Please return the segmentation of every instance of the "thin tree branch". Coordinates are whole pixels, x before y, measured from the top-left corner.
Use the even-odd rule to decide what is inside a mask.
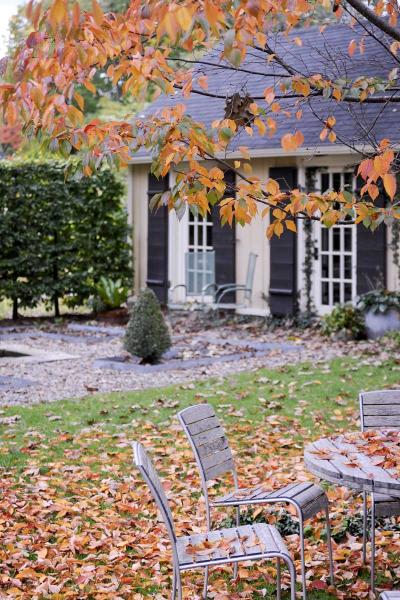
[[[365,17],[365,18],[379,29],[397,41],[400,41],[400,31],[394,27],[389,24],[387,20],[379,16],[364,3],[363,0],[344,0],[348,4],[354,8],[358,13]]]
[[[386,52],[390,54],[391,58],[400,64],[400,60],[396,54],[392,53],[390,49],[374,32],[367,28],[364,21],[359,18],[353,13],[345,6],[343,6],[343,9],[362,27],[366,33],[370,36],[385,49]]]
[[[167,61],[172,61],[183,62],[193,64],[200,64],[217,68],[222,69],[231,70],[237,72],[241,72],[246,73],[252,75],[256,75],[264,77],[291,77],[291,75],[284,73],[263,73],[258,71],[254,71],[240,67],[233,67],[229,65],[224,64],[220,64],[202,60],[190,59],[175,57],[168,57]]]
[[[337,103],[357,103],[361,105],[364,104],[375,104],[394,103],[400,102],[400,96],[395,96],[371,96],[361,101],[358,98],[349,96],[342,99]],[[291,94],[275,96],[274,100],[299,99],[306,100],[309,98],[313,98],[322,96],[322,91],[319,90],[314,92],[307,97],[301,94],[293,93]],[[192,89],[191,93],[217,99],[221,99],[226,100],[227,96],[199,89]],[[265,96],[252,96],[252,100],[265,100]],[[173,88],[183,90],[182,86],[175,84]],[[394,90],[396,94],[400,90]]]

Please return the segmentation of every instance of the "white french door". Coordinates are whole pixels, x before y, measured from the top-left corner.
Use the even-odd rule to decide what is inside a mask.
[[[356,289],[356,226],[352,224],[337,225],[329,228],[317,223],[314,229],[315,255],[314,282],[314,301],[319,314],[327,313],[337,304],[354,302],[357,293]],[[354,178],[352,173],[346,172],[329,171],[320,174],[320,188],[323,193],[329,189],[336,191],[346,189],[353,190]]]

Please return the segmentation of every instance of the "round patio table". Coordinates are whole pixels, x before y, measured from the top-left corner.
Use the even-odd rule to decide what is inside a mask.
[[[309,471],[320,478],[339,485],[374,493],[400,497],[400,430],[369,430],[364,432],[353,432],[320,439],[306,446],[304,454],[305,464]]]

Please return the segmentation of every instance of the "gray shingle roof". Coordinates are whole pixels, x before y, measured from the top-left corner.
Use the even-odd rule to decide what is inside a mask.
[[[281,113],[273,115],[278,125],[277,133],[272,137],[256,135],[250,137],[243,132],[232,141],[231,150],[243,145],[259,154],[281,153],[281,136],[298,128],[304,135],[305,139],[302,149],[311,153],[317,149],[328,152],[334,147],[329,141],[321,142],[319,136],[323,126],[320,119],[324,120],[333,113],[338,121],[335,130],[339,138],[335,145],[343,146],[343,142],[352,140],[361,145],[366,144],[373,139],[380,140],[386,137],[398,140],[400,131],[399,104],[383,106],[379,104],[338,103],[333,100],[314,98],[309,101],[309,105],[302,103],[303,116],[300,121],[296,120],[294,101],[285,101],[291,113],[290,117]],[[348,47],[352,39],[360,40],[365,32],[359,24],[353,28],[343,23],[326,27],[321,34],[318,26],[295,30],[288,35],[276,34],[270,44],[275,52],[301,72],[308,75],[319,73],[333,79],[345,76],[355,78],[362,75],[387,77],[388,73],[398,64],[377,40],[365,35],[363,54],[358,49],[351,58],[348,53]],[[196,69],[208,76],[208,91],[226,97],[239,90],[252,96],[263,96],[264,89],[272,85],[272,79],[261,74],[273,71],[263,52],[250,49],[242,66],[253,73],[249,74],[214,67],[199,65]],[[173,96],[160,98],[145,110],[145,115],[150,115],[162,108],[179,102],[186,104],[187,114],[209,127],[214,119],[223,117],[225,100],[193,94],[187,99],[183,99],[181,92],[177,91]],[[219,51],[202,58],[215,63],[219,62]],[[141,151],[136,156],[140,162],[144,161],[145,153]],[[374,31],[377,36],[384,40],[382,33]]]

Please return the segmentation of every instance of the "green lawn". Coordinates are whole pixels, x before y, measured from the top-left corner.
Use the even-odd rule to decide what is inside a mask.
[[[400,365],[393,361],[381,362],[369,357],[359,361],[345,358],[312,365],[308,363],[269,370],[239,373],[223,379],[215,379],[189,384],[130,392],[91,395],[79,400],[65,400],[47,404],[4,407],[0,418],[17,416],[19,420],[14,424],[1,425],[0,465],[4,467],[24,466],[28,456],[24,450],[28,439],[38,437],[42,445],[53,440],[60,440],[60,432],[74,435],[83,429],[100,428],[108,432],[114,432],[135,422],[146,420],[167,425],[179,410],[195,402],[210,402],[228,422],[243,417],[257,425],[261,415],[278,414],[296,416],[309,435],[315,433],[315,423],[319,424],[319,432],[329,432],[346,425],[354,427],[354,419],[358,413],[358,394],[360,390],[380,389],[400,382]],[[60,441],[52,451],[61,455],[68,443]],[[42,458],[48,459],[46,448]]]
[[[133,550],[124,537],[133,528],[138,539],[155,514],[149,502],[142,511],[144,493],[126,492],[117,500],[107,494],[110,478],[121,483],[133,475],[129,441],[140,439],[153,448],[156,457],[162,461],[164,477],[170,474],[175,495],[186,499],[175,507],[180,530],[186,531],[186,514],[195,508],[200,498],[197,475],[190,450],[178,430],[175,417],[178,410],[194,402],[210,402],[216,407],[227,426],[232,445],[237,452],[240,471],[262,478],[264,472],[282,479],[296,469],[302,474],[301,457],[304,443],[328,433],[357,427],[358,391],[388,387],[399,383],[400,364],[394,360],[382,362],[370,355],[360,359],[343,358],[313,365],[304,364],[271,370],[267,369],[173,387],[132,392],[92,395],[80,400],[69,400],[23,407],[4,407],[0,415],[0,463],[7,488],[3,504],[16,495],[24,508],[18,509],[7,527],[15,530],[16,547],[24,546],[25,552],[11,553],[10,572],[14,575],[31,560],[32,568],[22,580],[24,595],[14,590],[15,598],[28,598],[37,583],[34,573],[63,580],[63,590],[50,596],[56,600],[67,598],[138,598],[153,597],[168,584],[169,570],[168,561],[162,559],[159,580],[154,581],[154,565],[158,563],[159,550],[148,555],[148,568],[136,570],[138,549]],[[119,527],[121,519],[128,519],[123,528],[121,547],[125,548],[125,558],[111,568],[120,569],[121,587],[115,596],[96,594],[90,577],[81,585],[74,580],[90,564],[106,569],[107,561],[104,552],[96,555],[87,539],[101,536],[98,528],[115,519]],[[365,597],[367,572],[360,567],[357,552],[347,553],[346,542],[340,541],[337,559],[343,574],[337,595],[317,588],[309,594],[310,599],[347,598]],[[82,541],[72,564],[69,556],[68,577],[60,577],[65,572],[58,567],[44,566],[38,558],[38,548],[49,548],[47,555],[59,560],[60,550],[64,560],[71,548],[59,532],[70,529],[70,521],[79,523],[70,534]],[[343,495],[331,499],[337,507],[334,528],[339,540],[343,522],[356,505]],[[253,593],[253,598],[273,598],[270,585],[266,586],[258,571],[248,573],[253,590],[268,590]],[[27,505],[44,527],[34,534],[28,526]],[[310,544],[317,546],[323,535],[323,524],[317,524],[317,534],[310,533]],[[324,579],[324,562],[314,568],[316,582]],[[253,466],[252,448],[256,444],[261,461]],[[386,572],[382,582],[390,582],[391,563],[385,562]],[[57,533],[47,531],[49,517],[51,523],[57,523]],[[396,549],[388,548],[393,565],[394,578]],[[202,527],[202,515],[196,513],[193,524]],[[214,576],[214,585],[226,579],[227,575]],[[48,505],[55,502],[59,508],[49,513]],[[4,589],[13,589],[11,578]],[[239,587],[245,593],[246,585],[242,582]],[[45,508],[37,512],[43,500]]]

